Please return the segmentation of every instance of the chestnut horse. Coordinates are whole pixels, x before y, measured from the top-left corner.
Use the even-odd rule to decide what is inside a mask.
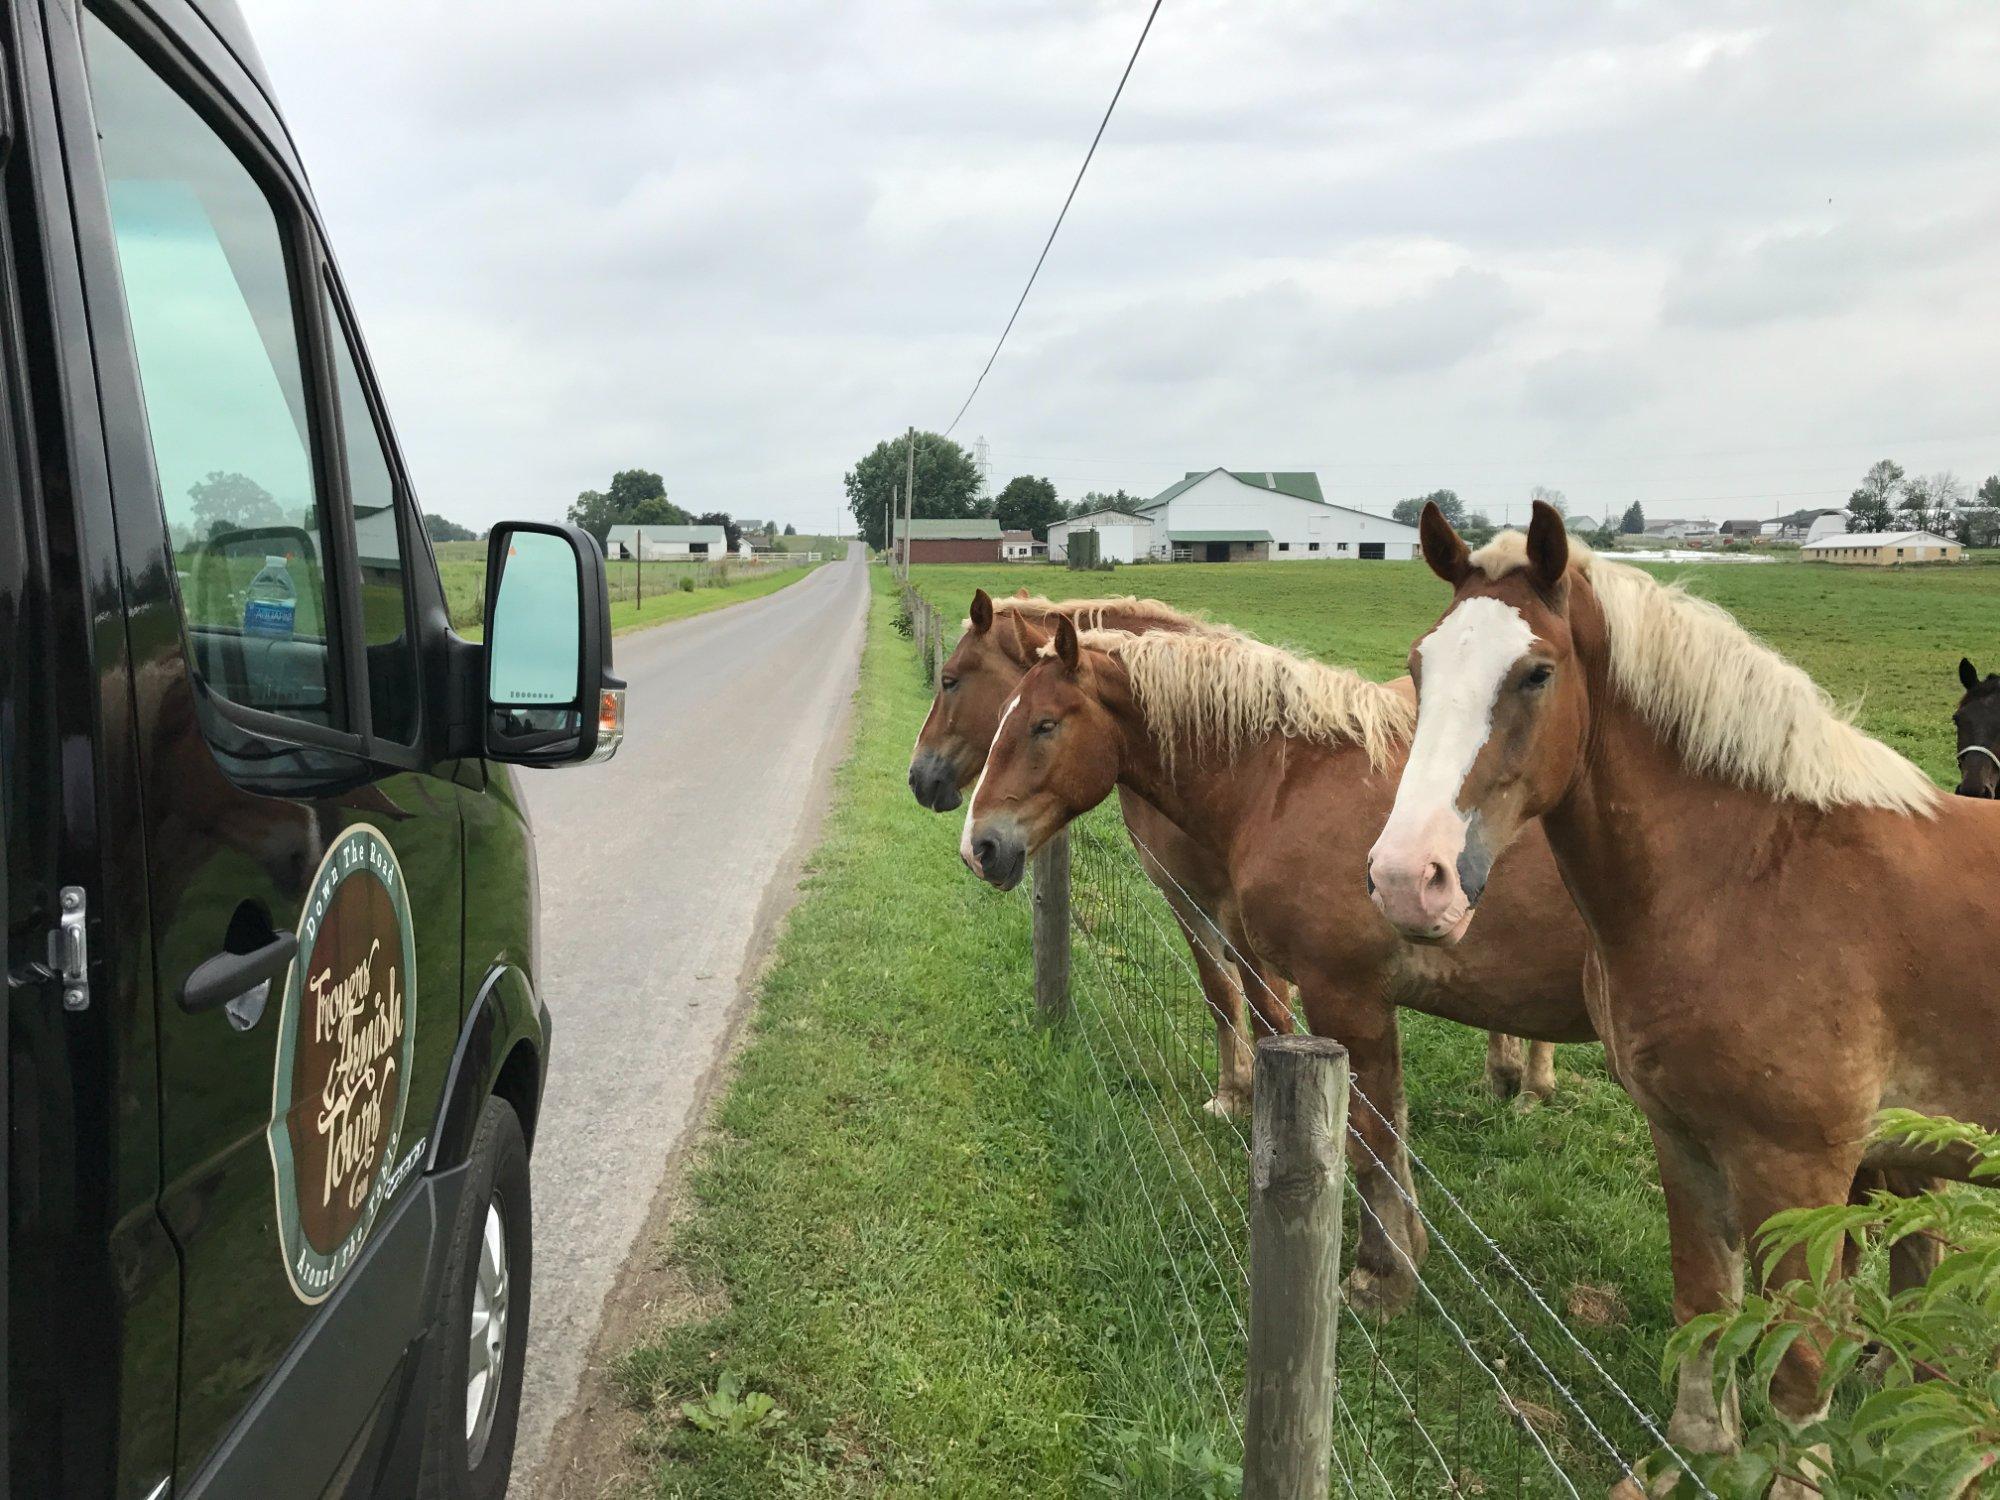
[[[1059,611],[1092,626],[1143,632],[1236,634],[1233,630],[1152,600],[1125,597],[1056,603],[1024,594],[995,602],[982,588],[975,593],[964,633],[942,668],[939,688],[912,752],[908,781],[919,804],[941,813],[959,807],[962,792],[978,778],[1006,702],[1029,667],[1032,651],[1013,626],[1016,620],[1044,623]],[[1169,821],[1135,794],[1120,792],[1121,811],[1145,874],[1163,893],[1194,959],[1197,980],[1215,1020],[1218,1052],[1218,1083],[1208,1111],[1225,1116],[1245,1114],[1250,1106],[1254,1037],[1291,1031],[1290,984],[1257,956],[1236,918],[1234,898],[1221,871]]]
[[[1366,845],[1389,808],[1413,719],[1408,685],[1385,685],[1239,637],[1094,632],[1081,639],[1069,618],[1057,614],[1052,642],[1009,699],[969,809],[961,853],[978,875],[1003,888],[1018,880],[1027,856],[1118,786],[1161,812],[1223,871],[1254,949],[1294,981],[1311,1030],[1348,1046],[1356,1095],[1348,1151],[1365,1209],[1348,1294],[1358,1307],[1387,1313],[1409,1301],[1427,1245],[1404,1145],[1407,1126],[1396,1010],[1400,1005],[1476,1026],[1553,1042],[1595,1040],[1582,997],[1583,926],[1568,907],[1547,849],[1529,838],[1493,871],[1492,902],[1515,915],[1455,951],[1405,943],[1371,908],[1360,882]]]
[[[1401,932],[1446,943],[1490,925],[1549,922],[1550,942],[1568,930],[1568,903],[1473,923],[1482,869],[1542,827],[1591,936],[1585,994],[1613,1072],[1647,1116],[1666,1198],[1678,1319],[1725,1307],[1741,1294],[1745,1239],[1778,1210],[1842,1203],[1863,1165],[1958,1175],[1962,1165],[1906,1146],[1869,1146],[1877,1111],[1896,1105],[2000,1127],[2000,998],[1989,872],[2000,867],[2000,805],[1945,796],[1920,770],[1834,712],[1820,688],[1715,607],[1569,543],[1559,514],[1539,503],[1526,537],[1510,532],[1473,554],[1433,506],[1420,525],[1426,561],[1455,591],[1441,622],[1413,648],[1420,721],[1393,807],[1368,862],[1376,902]],[[1688,1452],[1726,1452],[1736,1444],[1735,1397],[1718,1402],[1707,1352],[1683,1364],[1669,1437]],[[1770,1387],[1774,1406],[1795,1427],[1823,1411],[1821,1338],[1793,1342]],[[1802,1253],[1774,1266],[1778,1284],[1806,1274]]]
[[[1965,693],[1954,715],[1960,783],[1957,789],[1958,795],[1991,799],[2000,798],[2000,674],[1990,674],[1982,678],[1969,659],[1961,658],[1959,676]]]

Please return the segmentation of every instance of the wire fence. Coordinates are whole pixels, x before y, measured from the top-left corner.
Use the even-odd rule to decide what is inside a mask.
[[[1656,1369],[1656,1357],[1620,1326],[1584,1327],[1525,1272],[1411,1145],[1408,1130],[1355,1088],[1347,1128],[1361,1161],[1374,1156],[1357,1126],[1369,1115],[1408,1150],[1416,1192],[1397,1190],[1428,1231],[1428,1258],[1401,1257],[1418,1278],[1415,1298],[1400,1316],[1382,1321],[1344,1305],[1339,1325],[1332,1473],[1334,1493],[1370,1496],[1526,1496],[1599,1494],[1628,1476],[1639,1459],[1667,1447],[1658,1379],[1640,1382],[1630,1372]],[[1072,1029],[1110,1102],[1112,1150],[1121,1150],[1169,1275],[1140,1291],[1169,1329],[1167,1344],[1193,1410],[1218,1415],[1238,1444],[1252,1278],[1247,1265],[1249,1121],[1210,1108],[1216,1064],[1215,1024],[1176,908],[1209,952],[1235,965],[1253,1007],[1277,1003],[1190,893],[1176,889],[1172,908],[1135,853],[1135,839],[1108,805],[1072,824],[1068,836]],[[1349,1176],[1347,1244],[1375,1214]]]

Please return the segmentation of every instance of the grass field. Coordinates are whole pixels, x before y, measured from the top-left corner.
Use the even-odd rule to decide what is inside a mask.
[[[2000,658],[2000,569],[1965,564],[1893,571],[1788,562],[1763,566],[1723,564],[1645,565],[1657,576],[1684,580],[1690,589],[1728,609],[1747,627],[1806,669],[1843,704],[1859,703],[1859,722],[1942,780],[1955,781],[1950,715],[1960,693],[1955,668],[1960,655]],[[1206,612],[1276,642],[1382,679],[1401,674],[1411,642],[1441,612],[1449,594],[1421,562],[1347,564],[1139,565],[1104,573],[1074,572],[1047,565],[918,567],[912,581],[941,608],[961,618],[976,587],[1009,593],[1021,586],[1057,597],[1137,593]]]
[[[982,888],[956,862],[957,820],[921,812],[902,782],[909,745],[929,701],[879,568],[855,743],[806,892],[781,941],[742,1067],[695,1185],[698,1209],[671,1251],[722,1310],[646,1341],[623,1365],[656,1495],[1233,1495],[1241,1306],[1229,1267],[1243,1176],[1237,1127],[1199,1114],[1210,1032],[1173,940],[1147,915],[1117,823],[1105,810],[1078,824],[1077,1016],[1050,1034],[1032,1025],[1025,901]],[[1521,1323],[1621,1454],[1644,1452],[1644,1433],[1557,1337],[1556,1320],[1656,1416],[1669,1405],[1656,1368],[1670,1320],[1665,1227],[1643,1124],[1589,1047],[1561,1048],[1559,1097],[1532,1113],[1490,1099],[1480,1083],[1480,1035],[1409,1013],[1404,1018],[1413,1143],[1437,1179],[1421,1187],[1442,1223],[1447,1186],[1533,1281],[1552,1311],[1545,1317],[1461,1234],[1472,1271],[1499,1296],[1490,1310],[1435,1246],[1429,1265],[1451,1317],[1423,1307],[1386,1326],[1342,1325],[1343,1461],[1398,1493],[1438,1493],[1445,1466],[1463,1494],[1555,1493],[1529,1442],[1545,1444],[1588,1494],[1615,1475],[1583,1421],[1511,1345],[1499,1314]],[[1953,668],[1962,649],[1982,655],[2000,579],[1991,569],[1884,574],[1801,567],[1699,570],[1695,582],[1846,698],[1865,694],[1861,719],[1942,776],[1949,771]],[[1421,564],[1316,568],[1278,564],[1073,573],[1045,568],[918,568],[916,584],[955,614],[973,589],[1153,594],[1386,677],[1445,598]],[[1526,1427],[1511,1420],[1461,1339],[1506,1374]],[[767,1394],[782,1416],[740,1405],[740,1392]]]
[[[797,581],[815,566],[806,564],[785,567],[657,563],[645,563],[642,580],[635,562],[609,562],[606,566],[614,634],[695,615],[766,595]],[[487,554],[485,541],[435,543],[440,573],[453,626],[470,639],[478,639],[482,617]],[[679,587],[683,578],[695,582],[692,591]]]

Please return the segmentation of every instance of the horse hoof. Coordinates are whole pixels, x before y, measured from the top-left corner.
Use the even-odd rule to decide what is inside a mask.
[[[1205,1103],[1202,1108],[1205,1113],[1220,1119],[1242,1118],[1250,1112],[1249,1101],[1234,1095],[1226,1095],[1218,1093]]]
[[[1502,1100],[1514,1099],[1522,1091],[1523,1071],[1517,1064],[1488,1067],[1486,1075],[1487,1084],[1495,1096]]]
[[[1525,1089],[1513,1098],[1513,1106],[1518,1113],[1529,1113],[1541,1107],[1550,1097],[1549,1093],[1531,1089]]]
[[[1405,1310],[1416,1295],[1417,1287],[1416,1278],[1411,1274],[1389,1275],[1373,1272],[1357,1264],[1350,1273],[1345,1284],[1345,1298],[1353,1310],[1380,1318],[1393,1317]]]

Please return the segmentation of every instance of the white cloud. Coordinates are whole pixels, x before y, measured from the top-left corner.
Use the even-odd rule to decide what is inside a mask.
[[[1177,1],[1161,17],[1038,287],[961,434],[993,437],[997,473],[1050,472],[1064,491],[1163,484],[1188,467],[1317,465],[1333,493],[1370,505],[1447,484],[1496,511],[1546,481],[1592,513],[1632,495],[1670,512],[1747,494],[1846,489],[1875,456],[1979,476],[2000,467],[2000,426],[1975,397],[2000,381],[1987,227],[2000,220],[2000,119],[1991,108],[2000,12],[1975,0],[1828,14],[1813,0],[1777,0],[1752,18],[1721,0],[1638,7]],[[687,503],[827,525],[852,459],[904,424],[948,422],[998,334],[1133,42],[1145,7],[1113,0],[582,1],[562,6],[491,0],[477,15],[429,0],[264,0],[254,22],[348,276],[427,507],[479,525],[512,513],[551,514],[622,466],[658,468]]]

